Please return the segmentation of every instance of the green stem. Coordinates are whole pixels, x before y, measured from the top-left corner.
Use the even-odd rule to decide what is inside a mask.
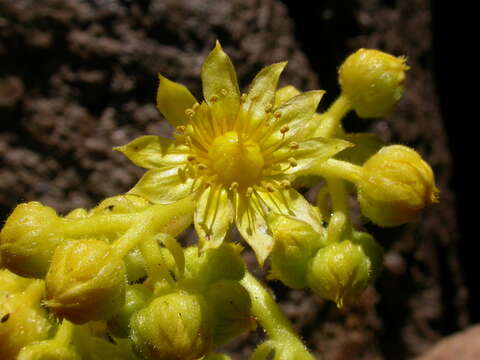
[[[257,279],[247,272],[241,282],[245,289],[249,292],[252,303],[252,312],[257,320],[266,331],[270,339],[274,340],[288,348],[295,349],[296,360],[314,360],[314,357],[310,354],[305,346],[295,332],[292,326],[280,309],[269,293]]]
[[[325,137],[330,138],[334,136],[337,131],[340,127],[341,119],[351,110],[351,106],[349,100],[342,93],[329,108],[326,112],[321,115],[321,121],[315,133],[315,136],[320,137]]]
[[[348,162],[331,158],[323,162],[314,165],[308,170],[308,174],[312,174],[317,175],[324,177],[331,177],[343,179],[354,183],[358,183],[361,179],[363,175],[363,171],[362,167]]]
[[[141,240],[151,237],[155,234],[161,232],[176,236],[186,229],[191,223],[193,219],[193,214],[195,207],[195,202],[189,197],[168,205],[153,205],[146,210],[138,214],[136,221],[130,229],[116,241],[112,245],[119,256],[123,257],[132,249],[138,245]]]
[[[345,187],[343,180],[337,178],[327,177],[326,178],[327,185],[330,193],[332,204],[333,213],[328,224],[327,231],[327,238],[329,243],[338,242],[341,240],[346,231],[352,230],[349,207],[349,200],[348,193]]]

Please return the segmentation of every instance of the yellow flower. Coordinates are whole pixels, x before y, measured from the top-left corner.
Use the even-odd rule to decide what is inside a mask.
[[[309,223],[319,224],[317,211],[290,185],[294,174],[308,167],[311,163],[326,160],[350,145],[346,141],[312,137],[314,123],[310,122],[324,91],[311,91],[301,94],[291,86],[276,92],[278,79],[286,63],[275,63],[261,70],[254,79],[247,94],[240,93],[234,68],[231,61],[218,42],[203,65],[201,74],[205,101],[198,103],[187,88],[161,76],[157,97],[157,104],[160,111],[175,128],[175,140],[154,136],[143,136],[124,146],[116,148],[137,165],[149,170],[129,193],[143,197],[155,203],[170,203],[191,195],[196,204],[194,217],[195,227],[202,245],[217,246],[222,243],[232,223],[235,222],[241,234],[254,250],[260,263],[267,257],[274,244],[266,217],[269,210],[296,217]]]

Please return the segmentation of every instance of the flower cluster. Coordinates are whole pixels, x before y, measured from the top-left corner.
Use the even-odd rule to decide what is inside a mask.
[[[425,207],[439,200],[431,167],[414,150],[402,145],[385,145],[372,134],[348,134],[342,128],[341,119],[352,110],[365,119],[389,114],[404,92],[405,60],[375,50],[361,49],[348,58],[338,71],[342,94],[324,114],[316,112],[324,91],[301,92],[290,85],[277,90],[278,80],[287,63],[272,64],[258,72],[245,95],[240,92],[233,64],[218,42],[202,66],[203,101],[198,101],[184,86],[161,76],[156,100],[159,110],[175,130],[171,139],[148,134],[115,149],[148,171],[128,193],[105,199],[92,210],[76,209],[64,216],[35,201],[17,205],[0,232],[0,346],[2,359],[88,359],[229,360],[227,355],[215,353],[216,348],[261,324],[269,338],[254,351],[251,360],[313,359],[269,293],[247,270],[242,256],[243,246],[228,241],[233,223],[262,266],[268,257],[269,277],[296,289],[307,288],[342,307],[354,302],[382,271],[383,249],[371,235],[353,228],[348,199],[356,195],[363,215],[379,226],[392,227],[417,219]],[[193,223],[198,237],[198,245],[183,247],[175,238]],[[297,188],[319,185],[316,204],[309,203]]]

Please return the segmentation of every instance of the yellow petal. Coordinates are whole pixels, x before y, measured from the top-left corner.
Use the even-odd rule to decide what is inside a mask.
[[[218,40],[215,47],[210,53],[206,59],[202,67],[202,71],[201,75],[203,87],[203,92],[206,102],[210,105],[212,110],[213,120],[220,123],[232,123],[235,119],[237,115],[240,102],[240,93],[235,70],[231,61],[227,54],[223,51]]]
[[[319,138],[313,138],[296,144],[295,149],[292,149],[292,143],[285,144],[285,145],[274,153],[273,156],[277,163],[287,162],[287,163],[293,159],[296,166],[292,166],[282,172],[284,174],[291,174],[300,172],[308,169],[312,164],[322,162],[327,160],[348,147],[354,146],[349,142],[344,140],[318,137]]]
[[[323,231],[321,226],[322,222],[320,213],[318,209],[307,201],[300,193],[293,189],[279,189],[272,192],[258,188],[257,193],[261,200],[272,212],[287,216],[291,216],[297,219],[305,222],[312,226],[314,230],[320,233]]]
[[[194,180],[186,175],[181,167],[176,167],[170,168],[148,170],[140,180],[128,193],[140,196],[154,203],[167,204],[177,201],[187,196],[196,190]]]
[[[280,63],[273,64],[262,69],[255,77],[250,86],[247,101],[244,106],[248,111],[250,115],[250,120],[253,126],[266,117],[266,110],[270,111],[273,109],[278,81],[281,74],[288,62],[282,62]]]
[[[269,255],[273,247],[274,242],[264,214],[261,209],[262,205],[253,193],[250,197],[236,193],[235,210],[236,211],[235,218],[237,227],[240,233],[247,243],[251,246],[255,253],[260,266],[263,266],[264,262]]]
[[[275,99],[274,108],[277,108],[284,103],[296,96],[301,94],[301,92],[293,86],[292,85],[288,85],[281,88],[277,91],[275,95]]]
[[[187,160],[186,146],[177,146],[173,140],[164,138],[157,136],[150,135],[146,136],[142,136],[123,146],[114,148],[114,150],[121,152],[131,161],[136,165],[147,169],[169,167],[173,167],[186,162]]]
[[[228,231],[233,221],[233,206],[228,196],[227,190],[222,187],[210,187],[203,191],[197,202],[194,217],[196,231],[198,235],[201,246],[216,247],[220,246],[225,238]]]
[[[292,98],[277,109],[274,110],[274,115],[276,119],[272,126],[272,134],[266,142],[267,147],[268,146],[279,141],[283,138],[287,139],[297,139],[301,140],[311,124],[312,125],[310,120],[315,113],[319,103],[325,92],[322,90],[316,90],[303,93]],[[286,131],[281,131],[286,129]]]
[[[171,125],[175,127],[186,124],[186,119],[185,110],[190,108],[197,102],[195,98],[185,86],[172,81],[159,74],[159,79],[160,81],[157,93],[157,108]]]

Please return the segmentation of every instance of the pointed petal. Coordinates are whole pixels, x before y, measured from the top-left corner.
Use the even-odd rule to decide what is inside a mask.
[[[266,117],[266,109],[270,107],[269,111],[273,110],[275,95],[280,75],[287,64],[287,61],[270,65],[262,69],[255,77],[250,86],[250,89],[248,93],[247,101],[244,106],[247,108],[250,114],[250,120],[254,126],[255,125]]]
[[[261,205],[255,195],[248,197],[237,193],[235,208],[236,212],[235,217],[237,227],[240,233],[247,243],[251,246],[255,253],[260,266],[263,266],[264,262],[269,255],[273,247],[274,242],[266,221],[265,217],[261,210]]]
[[[318,90],[314,91],[308,91],[292,98],[274,111],[278,118],[272,125],[272,134],[265,143],[268,146],[277,142],[283,138],[288,139],[302,139],[304,134],[309,127],[311,118],[314,115],[319,103],[325,92],[322,90]],[[280,130],[285,127],[288,127],[288,131],[282,134]]]
[[[147,171],[139,181],[128,193],[140,196],[154,203],[167,204],[177,201],[187,196],[196,190],[194,187],[194,179],[187,177],[181,167],[157,169]]]
[[[292,85],[288,85],[281,88],[277,91],[275,95],[275,99],[274,108],[277,108],[284,103],[296,96],[300,95],[302,93]]]
[[[233,206],[228,196],[227,190],[222,187],[210,187],[202,192],[197,202],[194,218],[196,232],[198,234],[201,247],[217,247],[222,244],[233,221]]]
[[[293,189],[280,189],[273,192],[270,192],[265,189],[258,189],[257,194],[265,204],[272,212],[288,216],[292,216],[311,225],[314,230],[320,233],[323,231],[321,226],[322,222],[321,215],[318,209],[307,201],[300,193]]]
[[[281,172],[284,174],[290,174],[299,173],[308,169],[312,164],[322,162],[327,160],[343,150],[354,145],[349,142],[341,139],[319,138],[314,138],[295,144],[295,148],[292,148],[292,143],[286,144],[283,146],[272,155],[274,162],[279,163],[283,162],[288,163],[293,159],[296,164]]]
[[[157,108],[171,125],[175,127],[186,124],[186,119],[185,110],[192,107],[197,102],[195,98],[185,86],[172,81],[159,74],[159,87],[157,93]]]
[[[184,146],[177,146],[173,140],[164,138],[157,136],[149,135],[139,137],[126,145],[114,148],[114,150],[121,152],[131,161],[136,165],[147,169],[169,167],[177,166],[187,161],[187,148]]]
[[[235,69],[230,59],[221,47],[218,40],[215,47],[206,59],[202,67],[202,71],[201,75],[203,87],[203,93],[206,101],[211,107],[214,121],[232,123],[235,119],[238,112],[240,101],[240,94]]]

